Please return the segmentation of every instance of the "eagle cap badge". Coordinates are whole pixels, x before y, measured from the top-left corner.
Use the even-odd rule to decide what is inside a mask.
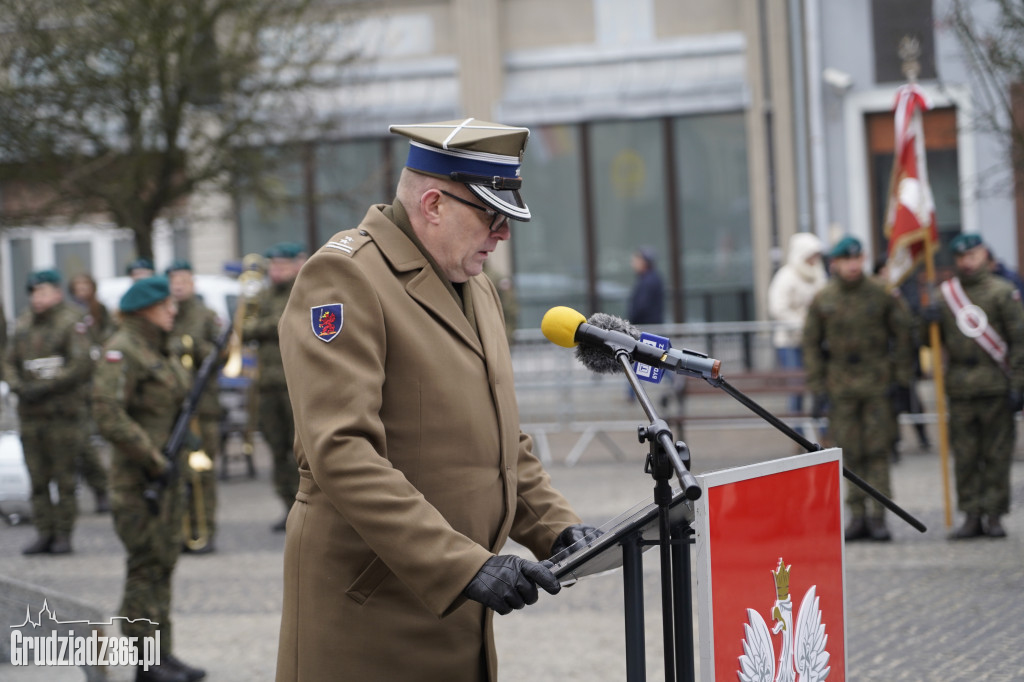
[[[339,334],[343,325],[343,304],[335,303],[311,307],[311,321],[312,329],[316,337],[325,342],[330,342]]]

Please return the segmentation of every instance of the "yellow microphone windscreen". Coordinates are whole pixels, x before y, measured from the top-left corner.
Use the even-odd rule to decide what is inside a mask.
[[[554,344],[567,348],[576,347],[575,334],[580,324],[586,322],[586,318],[579,312],[569,307],[558,306],[550,309],[545,314],[542,320],[541,329],[545,337]]]

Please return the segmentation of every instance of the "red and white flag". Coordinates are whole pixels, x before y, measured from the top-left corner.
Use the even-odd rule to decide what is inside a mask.
[[[923,257],[926,239],[931,239],[934,244],[938,242],[934,202],[928,181],[921,111],[931,108],[930,100],[917,85],[908,84],[898,88],[895,109],[895,159],[884,229],[889,242],[888,259],[889,280],[897,285],[903,282]]]

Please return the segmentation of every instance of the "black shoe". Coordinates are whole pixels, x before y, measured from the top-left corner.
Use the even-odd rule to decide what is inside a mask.
[[[167,663],[160,665],[150,665],[147,671],[140,665],[136,670],[135,682],[188,682],[189,679],[182,670],[176,668]]]
[[[867,523],[869,536],[872,541],[881,542],[886,542],[891,541],[892,537],[886,525],[884,518],[870,518]]]
[[[67,554],[72,552],[69,535],[65,533],[56,533],[49,548],[49,554]]]
[[[853,517],[844,530],[844,540],[848,542],[870,538],[871,534],[866,521],[864,517]]]
[[[282,519],[271,527],[273,532],[284,532],[286,529],[287,517],[287,513]]]
[[[988,537],[995,538],[1005,538],[1007,534],[1001,523],[999,515],[988,515],[985,532]]]
[[[49,553],[53,540],[52,536],[47,536],[39,535],[35,541],[21,550],[23,555],[32,555]]]
[[[172,655],[167,655],[164,659],[166,665],[183,673],[187,682],[194,682],[203,678],[206,676],[206,671],[202,669],[190,666],[186,664],[176,657]]]
[[[108,513],[112,510],[111,509],[108,496],[106,492],[98,489],[95,493],[95,513],[99,514]]]
[[[981,515],[970,513],[966,515],[964,523],[949,536],[951,540],[960,540],[978,537],[984,535],[984,530],[982,526]]]

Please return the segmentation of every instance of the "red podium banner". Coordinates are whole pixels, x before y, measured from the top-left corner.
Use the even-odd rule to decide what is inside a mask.
[[[697,607],[699,611],[701,679],[710,681],[749,682],[843,682],[846,678],[842,463],[840,450],[836,448],[697,476],[704,493],[695,503]]]

